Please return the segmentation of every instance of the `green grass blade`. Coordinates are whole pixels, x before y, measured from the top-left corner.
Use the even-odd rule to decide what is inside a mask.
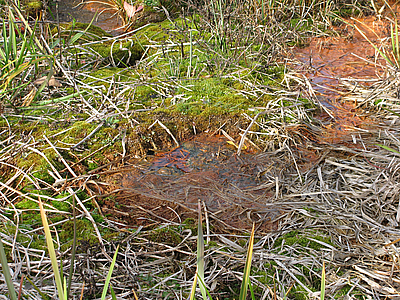
[[[10,37],[10,41],[11,45],[10,45],[12,52],[12,59],[14,60],[18,57],[17,53],[18,51],[16,35],[16,32],[15,19],[10,9],[9,14],[9,21]]]
[[[29,62],[26,62],[21,65],[20,65],[18,69],[13,70],[7,74],[7,77],[5,83],[3,83],[2,88],[3,86],[3,91],[7,89],[6,88],[14,78],[27,69],[33,64],[37,62],[39,62],[45,59],[46,59],[46,57],[42,57],[33,60]]]
[[[86,34],[86,33],[94,21],[97,16],[97,14],[95,14],[92,19],[90,23],[83,32],[79,32],[74,35],[69,41],[68,44],[71,45],[73,44],[85,34]]]
[[[204,241],[202,229],[202,224],[201,205],[199,201],[198,206],[198,216],[199,214],[198,227],[197,248],[197,272],[199,280],[199,285],[202,296],[204,300],[207,300],[207,296],[206,289],[204,282],[204,270],[205,266],[204,255]]]
[[[325,294],[325,262],[323,262],[322,272],[321,281],[321,291],[320,300],[324,300]]]
[[[112,298],[112,300],[117,300],[116,294],[115,293],[112,287],[112,285],[110,285],[110,291]]]
[[[102,294],[101,299],[101,300],[105,300],[107,294],[108,286],[109,286],[112,275],[113,270],[116,262],[119,246],[120,245],[118,245],[113,257],[112,263],[111,263],[109,271],[107,276],[106,279]]]
[[[254,300],[255,300],[255,297],[253,288],[253,284],[250,282],[249,283],[249,287],[251,295],[251,299]]]
[[[399,117],[400,117],[400,113],[398,113],[390,109],[383,107],[382,108],[382,109],[388,111],[393,114]]]
[[[247,255],[243,277],[240,293],[239,298],[239,300],[246,300],[247,294],[247,289],[249,285],[250,281],[250,276],[252,259],[254,242],[254,237],[255,225],[253,222],[253,225],[250,239],[248,247]]]
[[[396,43],[395,41],[396,46],[396,50],[395,52],[396,54],[397,64],[399,67],[400,62],[400,58],[399,45],[399,38],[398,33],[399,35],[398,26],[397,20],[395,20],[395,37]]]
[[[27,49],[27,41],[26,36],[24,36],[20,51],[20,54],[18,60],[16,64],[17,67],[23,63],[27,55],[26,51]]]
[[[39,294],[41,296],[42,300],[51,300],[51,297],[46,294],[43,292],[41,290],[29,277],[26,277],[26,278],[33,287]]]
[[[39,197],[39,204],[40,212],[44,229],[46,239],[47,247],[50,256],[53,272],[55,277],[56,285],[59,297],[59,299],[64,299],[63,286],[58,266],[58,264],[54,247],[52,239],[51,234],[46,215],[41,199]]]
[[[380,144],[375,144],[378,146],[384,149],[394,153],[396,154],[400,154],[400,152],[390,147]]]
[[[3,38],[4,44],[3,42],[4,54],[2,65],[3,66],[7,64],[9,60],[9,54],[8,39],[7,31],[6,26],[6,22],[7,21],[3,20],[3,29],[2,27]]]
[[[17,297],[15,289],[12,280],[9,267],[7,261],[6,255],[4,250],[4,246],[0,238],[0,259],[2,268],[2,272],[5,278],[5,279],[9,293],[9,296],[11,300],[17,300]]]
[[[213,300],[212,296],[211,295],[207,289],[205,289],[207,294],[209,298],[209,300]],[[204,286],[205,286],[205,282],[199,278],[199,285],[200,283]]]

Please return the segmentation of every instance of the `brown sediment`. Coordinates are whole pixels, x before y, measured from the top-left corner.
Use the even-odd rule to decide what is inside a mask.
[[[308,77],[316,92],[331,98],[338,98],[345,90],[340,87],[340,80],[346,79],[350,80],[353,79],[360,83],[367,84],[372,80],[376,79],[384,74],[385,60],[378,55],[373,47],[353,26],[357,26],[365,35],[370,41],[376,45],[380,45],[385,38],[389,36],[391,30],[387,27],[387,23],[374,17],[370,16],[362,19],[355,19],[349,20],[340,27],[334,29],[342,36],[312,38],[307,47],[296,47],[293,52],[298,62],[294,65],[296,70],[300,71]]]
[[[318,144],[345,145],[351,148],[361,147],[354,139],[357,134],[366,135],[376,122],[372,116],[367,116],[362,109],[357,108],[357,103],[342,100],[343,95],[348,95],[351,91],[341,83],[346,81],[356,85],[363,85],[367,87],[385,76],[387,63],[381,55],[374,48],[372,44],[379,46],[388,44],[387,40],[390,35],[390,23],[382,17],[369,16],[361,18],[352,18],[344,21],[341,26],[332,28],[341,36],[312,38],[306,47],[295,47],[293,52],[296,60],[292,65],[295,69],[307,77],[312,87],[321,109],[314,117],[322,124],[319,132],[314,132],[312,141]],[[396,10],[394,4],[392,9]]]
[[[201,134],[183,143],[181,147],[150,157],[148,162],[138,162],[133,170],[114,176],[115,181],[119,183],[119,189],[112,201],[104,202],[105,208],[104,213],[109,213],[129,226],[148,225],[167,221],[179,223],[188,217],[195,216],[198,201],[204,203],[214,224],[222,224],[217,231],[250,229],[253,222],[257,223],[260,232],[266,232],[276,228],[277,224],[275,220],[281,215],[280,209],[272,206],[267,208],[264,204],[273,202],[274,196],[275,182],[271,183],[266,181],[265,172],[277,175],[278,165],[266,156],[257,158],[253,155],[243,154],[240,158],[235,155],[236,149],[228,144],[225,137],[205,134]]]

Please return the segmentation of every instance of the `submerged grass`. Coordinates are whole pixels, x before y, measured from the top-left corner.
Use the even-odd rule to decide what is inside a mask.
[[[313,97],[306,80],[292,74],[280,63],[289,45],[306,43],[308,36],[326,34],[325,29],[338,20],[332,13],[345,7],[357,13],[372,3],[345,1],[215,1],[185,1],[181,16],[174,19],[159,8],[168,20],[134,29],[131,36],[101,37],[85,25],[75,23],[68,27],[72,34],[33,25],[24,33],[19,30],[13,4],[6,11],[10,18],[2,18],[1,54],[4,97],[0,125],[0,151],[1,239],[6,242],[0,257],[8,289],[0,286],[0,293],[14,298],[12,290],[17,280],[28,276],[32,284],[21,284],[21,295],[29,300],[47,297],[93,299],[107,297],[108,289],[113,299],[195,298],[198,282],[203,299],[287,299],[397,297],[398,291],[389,282],[399,281],[392,267],[398,259],[396,237],[399,233],[398,182],[399,119],[396,80],[362,98],[367,109],[356,113],[374,114],[387,125],[383,131],[364,127],[352,133],[352,143],[330,144],[319,140],[328,126],[314,118],[321,104]],[[185,139],[203,131],[224,134],[236,149],[232,161],[223,149],[213,154],[229,164],[240,163],[239,173],[246,177],[253,176],[258,183],[255,187],[243,187],[235,183],[206,178],[191,179],[189,188],[177,180],[148,180],[146,190],[121,188],[117,177],[108,178],[122,168],[141,173],[143,167],[133,158],[175,147]],[[230,206],[217,208],[205,201],[196,226],[196,210],[189,201],[192,190],[199,197]],[[396,69],[398,57],[398,27],[393,22],[390,42],[393,55],[384,53]],[[44,75],[47,79],[36,99],[30,94],[31,82]],[[244,152],[246,147],[260,151],[248,161]],[[52,76],[57,76],[61,86],[48,85]],[[71,285],[63,278],[68,271]],[[118,269],[118,276],[112,277],[113,268]],[[13,275],[6,275],[8,264]],[[69,259],[76,252],[75,261]],[[49,282],[54,276],[56,284]]]

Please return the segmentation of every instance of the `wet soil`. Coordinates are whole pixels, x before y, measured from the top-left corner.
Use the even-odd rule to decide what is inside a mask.
[[[196,217],[196,210],[199,201],[206,206],[210,218],[214,224],[220,224],[222,228],[231,230],[250,229],[254,221],[257,225],[259,232],[267,232],[276,228],[276,220],[282,212],[272,205],[274,200],[276,188],[276,176],[279,176],[279,163],[275,162],[267,156],[260,154],[244,153],[240,157],[236,156],[236,148],[228,143],[225,137],[205,134],[201,134],[186,142],[179,147],[167,152],[158,153],[147,157],[146,161],[137,161],[132,167],[131,171],[121,173],[113,177],[120,186],[115,198],[104,203],[104,213],[110,213],[124,224],[132,226],[157,224],[166,221],[180,223],[189,217]]]
[[[246,152],[237,157],[235,147],[228,143],[228,139],[223,136],[200,134],[167,152],[160,152],[148,155],[144,159],[125,162],[123,170],[117,170],[110,180],[112,185],[106,194],[100,197],[100,204],[102,212],[117,221],[123,226],[156,226],[161,223],[169,222],[180,224],[187,218],[197,218],[198,201],[204,206],[213,225],[217,227],[216,231],[250,229],[254,221],[257,226],[257,233],[266,232],[277,229],[277,220],[284,211],[284,207],[276,207],[273,202],[277,194],[282,193],[279,186],[279,179],[288,174],[297,176],[292,160],[263,153]],[[377,54],[372,46],[352,25],[356,24],[374,44],[380,44],[389,34],[388,23],[374,17],[367,17],[362,19],[352,20],[334,29],[339,35],[332,37],[312,38],[308,46],[294,49],[295,56],[291,66],[310,79],[318,100],[324,109],[316,116],[322,124],[322,130],[318,131],[302,126],[287,129],[294,135],[298,134],[300,141],[294,149],[298,169],[302,174],[310,170],[322,154],[307,147],[307,142],[323,145],[345,145],[349,147],[358,147],[357,134],[368,134],[368,129],[374,122],[373,117],[365,116],[356,103],[344,102],[340,98],[349,91],[339,86],[342,79],[368,85],[384,75],[385,62]],[[74,18],[81,22],[90,22],[95,12],[102,9],[101,5],[89,4],[75,8],[76,0],[65,0],[60,8],[60,21],[67,22]],[[107,31],[113,31],[120,23],[117,16],[110,11],[103,11],[93,23]]]
[[[316,100],[322,108],[314,117],[320,121],[322,130],[316,137],[314,141],[320,144],[341,145],[352,148],[356,148],[360,146],[357,142],[357,135],[361,134],[365,135],[376,126],[377,122],[372,115],[366,115],[364,109],[359,107],[356,101],[351,101],[348,96],[344,101],[343,96],[351,94],[345,82],[353,86],[370,86],[385,76],[387,63],[374,48],[372,44],[382,47],[387,44],[390,33],[390,22],[383,17],[368,16],[363,18],[346,20],[341,26],[333,28],[337,36],[312,38],[306,47],[295,47],[293,51],[294,59],[291,66],[308,78],[313,90]]]

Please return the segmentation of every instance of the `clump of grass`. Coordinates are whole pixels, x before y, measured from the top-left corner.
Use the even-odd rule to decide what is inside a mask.
[[[28,86],[32,79],[29,75],[32,71],[35,75],[35,66],[41,62],[45,61],[50,62],[50,67],[53,63],[52,56],[41,52],[35,43],[34,35],[32,34],[29,36],[27,28],[23,33],[16,22],[13,10],[9,6],[7,19],[3,18],[1,23],[0,54],[0,101],[7,102],[14,107],[22,105],[23,106],[29,105],[37,95],[37,93],[43,89],[44,85],[37,90],[32,90],[29,92],[25,92],[25,97],[23,101],[20,100],[24,90]]]

